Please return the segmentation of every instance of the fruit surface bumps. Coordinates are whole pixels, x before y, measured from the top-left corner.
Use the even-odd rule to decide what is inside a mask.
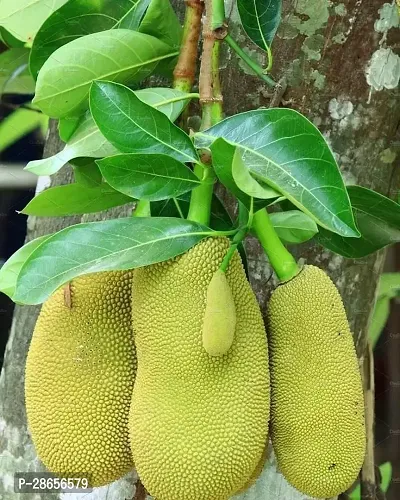
[[[117,479],[133,468],[129,444],[128,427],[128,416],[136,368],[136,361],[131,322],[131,296],[132,272],[105,272],[84,276],[74,280],[67,286],[57,290],[43,306],[34,332],[27,359],[25,379],[25,393],[28,424],[38,456],[49,470],[60,475],[76,473],[89,474],[93,486],[101,486]]]
[[[220,356],[226,354],[230,348],[233,342],[236,325],[236,310],[233,295],[226,277],[225,272],[218,269],[212,277],[207,289],[205,313],[204,315],[202,336],[203,346],[207,353],[212,356]]]
[[[139,475],[147,490],[158,500],[225,500],[244,485],[253,473],[262,455],[267,438],[269,413],[269,384],[267,342],[264,325],[256,299],[246,278],[239,255],[235,253],[226,273],[236,306],[236,328],[233,344],[226,355],[219,357],[209,356],[202,346],[202,327],[206,303],[207,288],[213,275],[220,265],[229,245],[228,239],[210,238],[203,241],[182,256],[166,262],[139,269],[135,272],[133,286],[133,325],[138,356],[138,371],[134,389],[130,417],[130,433],[133,459]]]
[[[292,485],[305,494],[320,498],[332,497],[346,490],[356,479],[363,462],[365,446],[364,404],[360,373],[354,345],[340,294],[325,272],[314,266],[306,265],[295,278],[280,285],[273,293],[268,307],[271,383],[271,437],[280,470]]]

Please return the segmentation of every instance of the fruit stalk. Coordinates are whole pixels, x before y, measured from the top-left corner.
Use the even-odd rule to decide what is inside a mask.
[[[294,277],[300,271],[299,267],[294,258],[285,247],[278,236],[270,220],[268,213],[266,209],[262,209],[255,213],[253,217],[253,222],[252,226],[268,258],[278,277],[282,281],[286,281]]]

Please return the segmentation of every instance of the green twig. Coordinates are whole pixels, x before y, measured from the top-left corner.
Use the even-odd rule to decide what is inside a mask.
[[[238,246],[242,241],[245,237],[248,231],[248,227],[246,225],[245,227],[239,230],[234,237],[230,246],[221,264],[219,269],[225,273],[233,256]]]
[[[135,211],[133,212],[133,216],[136,217],[151,217],[151,212],[150,201],[146,200],[139,200],[136,205]]]
[[[253,222],[252,226],[268,258],[278,277],[281,281],[285,281],[294,277],[300,270],[294,258],[285,247],[279,238],[272,224],[266,209],[262,209],[255,213],[253,217]]]
[[[276,83],[273,79],[264,72],[263,68],[250,57],[237,43],[232,37],[228,34],[224,39],[228,44],[236,53],[254,72],[259,77],[266,83],[271,87],[275,87]]]
[[[198,222],[205,225],[209,225],[211,210],[211,205],[213,192],[214,176],[212,169],[208,166],[201,163],[195,164],[194,172],[201,181],[200,186],[192,190],[188,214],[187,219],[193,221]]]

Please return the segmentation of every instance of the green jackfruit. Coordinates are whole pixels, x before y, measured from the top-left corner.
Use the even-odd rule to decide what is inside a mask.
[[[273,292],[268,308],[271,380],[271,437],[280,470],[291,484],[304,494],[320,498],[332,497],[346,490],[356,479],[363,462],[366,447],[363,394],[360,373],[354,345],[340,294],[330,278],[318,267],[307,265],[291,280],[282,284]]]
[[[207,353],[212,356],[221,356],[227,353],[233,343],[236,324],[236,310],[233,295],[226,277],[225,272],[218,269],[213,276],[207,290],[205,311],[202,336],[203,346]]]
[[[246,483],[259,463],[267,439],[269,412],[269,382],[267,345],[264,325],[256,299],[246,278],[238,252],[234,256],[225,275],[232,291],[236,312],[236,326],[233,344],[225,356],[211,357],[203,348],[202,331],[207,291],[210,281],[220,265],[230,243],[226,238],[209,238],[201,242],[184,255],[166,262],[139,269],[135,273],[133,283],[133,325],[138,356],[138,371],[133,394],[129,424],[133,458],[139,475],[147,490],[158,500],[225,500]]]
[[[43,306],[33,335],[27,359],[25,378],[25,397],[29,429],[38,455],[47,468],[54,473],[62,475],[77,473],[88,474],[92,486],[100,486],[114,481],[133,468],[128,435],[128,416],[136,368],[136,359],[131,322],[131,296],[132,272],[109,272],[82,276],[56,292]]]

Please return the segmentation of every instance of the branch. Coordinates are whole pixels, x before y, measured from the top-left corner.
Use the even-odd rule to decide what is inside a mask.
[[[204,5],[203,0],[186,0],[186,8],[184,24],[184,29],[181,49],[177,64],[174,70],[174,80],[173,87],[184,92],[190,92],[192,88],[196,74],[198,48],[198,44],[200,36],[201,26],[201,21]]]

